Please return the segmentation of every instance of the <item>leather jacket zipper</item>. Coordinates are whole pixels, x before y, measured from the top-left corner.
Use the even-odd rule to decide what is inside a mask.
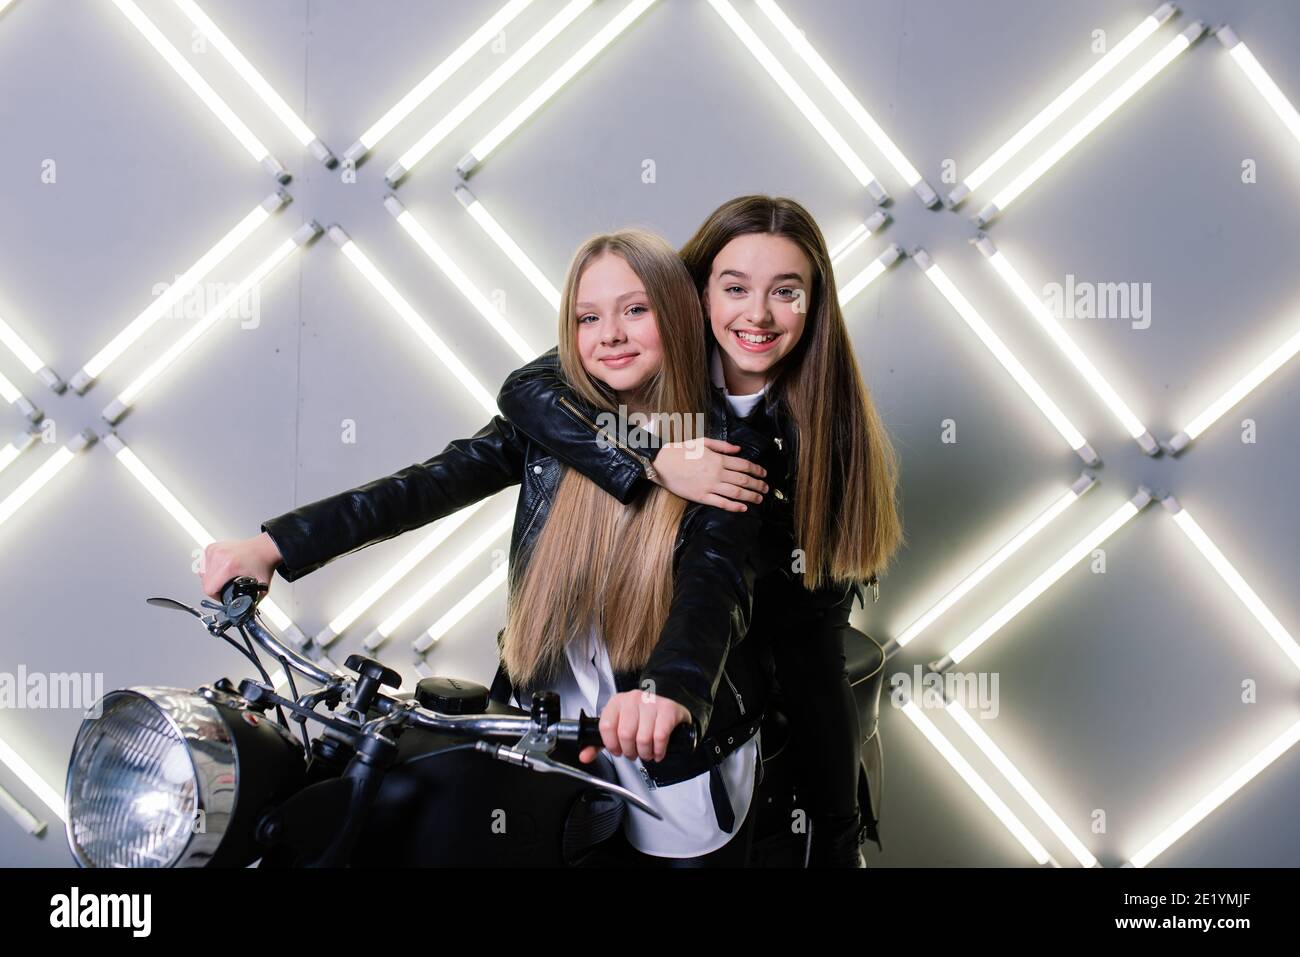
[[[520,535],[518,540],[521,544],[527,541],[528,534],[537,516],[541,509],[542,501],[540,498],[533,508],[527,525],[522,535]]]
[[[724,668],[723,676],[735,697],[742,717],[746,716],[746,712],[741,695],[730,678],[726,670]]]
[[[647,457],[630,448],[603,429],[585,415],[570,401],[562,395],[558,401],[572,412],[578,419],[589,426],[598,435],[603,435],[617,447],[635,458],[642,466],[648,476],[653,474],[653,466]]]

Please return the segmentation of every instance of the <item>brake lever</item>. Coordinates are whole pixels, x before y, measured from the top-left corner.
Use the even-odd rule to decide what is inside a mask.
[[[558,773],[568,776],[592,786],[612,793],[658,820],[663,820],[662,814],[638,795],[624,787],[590,773],[555,760],[542,750],[521,750],[481,740],[476,742],[476,749],[502,761],[540,773]]]
[[[251,605],[251,599],[246,596],[240,596],[228,607],[224,604],[212,602],[206,599],[201,602],[202,607],[214,610],[215,614],[205,615],[193,607],[174,599],[163,597],[153,597],[146,599],[147,603],[160,607],[184,611],[194,616],[204,623],[210,633],[216,636],[221,636],[244,616]]]
[[[202,620],[204,617],[198,610],[179,601],[174,599],[163,597],[152,597],[146,599],[147,603],[160,607],[169,608],[185,611]],[[211,607],[205,600],[203,603],[205,607]]]

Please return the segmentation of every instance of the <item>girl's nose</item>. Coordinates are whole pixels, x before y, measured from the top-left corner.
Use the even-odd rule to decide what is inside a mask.
[[[626,337],[621,322],[614,320],[602,324],[601,342],[605,345],[617,343],[624,341]]]

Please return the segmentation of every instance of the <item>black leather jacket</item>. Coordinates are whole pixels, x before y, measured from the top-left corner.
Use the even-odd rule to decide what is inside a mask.
[[[863,586],[877,583],[874,576],[865,583],[831,584],[816,590],[804,589],[801,576],[793,571],[795,549],[793,507],[795,492],[798,435],[794,423],[769,393],[744,420],[731,415],[731,421],[769,438],[775,446],[773,462],[763,461],[771,491],[764,497],[760,538],[762,579],[754,594],[752,625],[758,633],[775,634],[782,629],[806,630],[811,627],[834,627],[846,623],[855,599],[864,603]],[[583,423],[593,413],[567,385],[560,371],[557,350],[553,348],[508,376],[497,398],[499,409],[508,420],[624,504],[634,501],[650,484],[647,473],[658,450],[658,436],[643,430],[629,430],[624,448],[608,442],[602,446],[590,441],[591,428]],[[714,389],[716,399],[725,403],[720,392]],[[739,455],[757,461],[743,451]]]
[[[691,503],[684,514],[674,548],[674,592],[669,616],[650,660],[640,674],[615,673],[619,692],[650,686],[660,695],[681,703],[690,712],[701,748],[714,764],[755,732],[770,687],[771,663],[752,654],[741,640],[749,629],[753,581],[766,572],[757,543],[764,510],[755,508],[739,513]],[[287,582],[295,580],[344,555],[430,523],[516,483],[521,485],[510,549],[511,576],[518,576],[545,521],[562,469],[556,457],[499,415],[472,437],[455,441],[434,457],[367,484],[303,506],[262,523],[261,527],[275,542],[284,560],[276,569]],[[725,404],[719,396],[707,415],[708,434],[741,445],[745,456],[777,469],[775,444],[747,426],[728,421]],[[662,763],[643,762],[656,784],[672,783],[701,772],[703,765],[669,758]],[[533,689],[510,688],[499,670],[492,696],[505,701],[515,692],[524,701]],[[574,418],[576,438],[597,449],[595,423]]]

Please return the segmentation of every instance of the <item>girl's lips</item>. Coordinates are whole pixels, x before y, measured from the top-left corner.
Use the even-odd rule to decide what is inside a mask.
[[[733,330],[733,338],[744,350],[751,352],[760,353],[768,351],[775,346],[780,337],[780,334],[774,334],[768,341],[760,343],[750,342],[741,337],[740,330]]]
[[[636,358],[638,354],[633,353],[615,357],[604,357],[599,360],[608,367],[615,368],[620,368],[627,365]]]

